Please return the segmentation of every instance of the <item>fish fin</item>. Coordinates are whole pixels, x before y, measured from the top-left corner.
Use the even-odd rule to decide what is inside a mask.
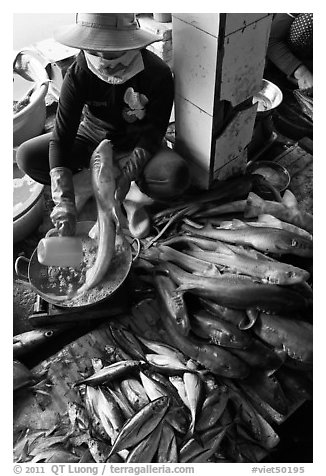
[[[184,283],[177,287],[175,291],[176,293],[180,293],[182,294],[186,292],[197,288],[193,285]]]
[[[248,194],[246,206],[244,212],[244,217],[247,218],[256,217],[262,213],[264,204],[264,200],[253,192],[251,192]]]
[[[228,255],[232,255],[236,254],[236,251],[233,249],[227,244],[220,241],[216,240],[216,248],[215,253],[220,254]]]
[[[241,330],[247,330],[253,327],[256,321],[260,314],[260,311],[254,308],[249,308],[251,309],[246,309],[246,318],[245,318],[238,324],[238,328]]]
[[[247,228],[250,226],[248,224],[244,222],[239,219],[234,218],[233,220],[232,218],[232,227],[236,229]]]
[[[296,198],[294,194],[288,189],[284,192],[284,193],[282,201],[282,204],[288,208],[294,209],[297,210],[298,208],[298,203]]]
[[[277,226],[282,222],[277,218],[272,215],[268,214],[262,214],[258,216],[258,222],[262,223],[266,223]]]
[[[203,227],[202,225],[188,218],[183,218],[183,223],[185,223],[185,224],[197,229],[202,229]]]

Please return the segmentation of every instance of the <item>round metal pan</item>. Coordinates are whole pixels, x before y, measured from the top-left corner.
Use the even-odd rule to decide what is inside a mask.
[[[96,305],[109,298],[121,285],[125,280],[130,270],[132,262],[132,253],[130,244],[125,240],[123,246],[115,253],[105,277],[99,285],[90,290],[85,292],[82,296],[77,296],[73,293],[68,295],[67,290],[61,286],[59,280],[55,282],[49,279],[49,268],[39,263],[37,255],[37,247],[33,252],[30,260],[24,257],[18,257],[15,263],[15,268],[17,275],[25,278],[36,293],[38,294],[46,301],[57,306],[65,308],[84,308]],[[77,223],[76,235],[83,236],[87,235],[95,222],[86,221]],[[22,271],[22,261],[28,262],[28,270],[27,275]],[[73,291],[77,291],[81,284],[72,282]]]

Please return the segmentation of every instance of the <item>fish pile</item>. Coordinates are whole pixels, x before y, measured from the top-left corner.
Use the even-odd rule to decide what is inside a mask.
[[[184,353],[214,373],[225,377],[244,379],[257,367],[272,372],[285,365],[311,371],[312,363],[312,277],[310,271],[313,253],[312,216],[306,212],[300,211],[294,195],[289,189],[279,201],[266,201],[250,190],[246,199],[240,195],[248,191],[247,182],[245,187],[238,191],[239,179],[234,179],[229,182],[229,188],[237,200],[225,203],[211,203],[204,197],[225,199],[224,189],[204,193],[194,209],[190,202],[175,207],[174,211],[178,218],[173,224],[174,228],[168,237],[151,238],[144,246],[138,266],[150,277],[164,313],[164,323],[172,343]],[[159,213],[153,218],[163,226],[165,220],[171,222],[171,209]]]
[[[110,329],[113,344],[106,347],[106,359],[92,359],[93,372],[75,383],[81,398],[81,403],[70,403],[68,408],[69,426],[52,433],[39,430],[20,438],[15,446],[16,462],[82,462],[145,463],[248,462],[259,461],[268,455],[279,442],[279,437],[273,428],[279,417],[285,414],[290,401],[277,378],[260,370],[255,373],[254,378],[243,379],[241,383],[208,370],[200,363],[164,341],[152,340],[136,332],[146,319],[156,321],[160,311],[156,300],[146,300],[135,305],[134,316],[141,314],[147,316],[135,321],[134,330],[119,323],[110,323]],[[289,370],[282,370],[282,381],[290,388],[293,384]],[[165,333],[163,326],[160,332]]]
[[[67,439],[53,444],[51,456],[41,458],[44,445],[39,448],[34,439],[28,446],[25,438],[18,441],[19,448],[25,440],[24,452],[16,450],[19,461],[59,461],[65,454],[53,455],[54,450],[68,453],[79,462],[159,463],[232,462],[258,462],[269,456],[281,441],[274,427],[283,422],[297,404],[312,397],[312,247],[312,216],[300,210],[293,194],[288,189],[282,197],[257,175],[233,179],[221,184],[219,189],[203,193],[194,201],[184,199],[173,207],[156,213],[152,219],[158,234],[142,241],[142,251],[132,267],[139,281],[150,285],[152,295],[137,302],[125,322],[109,324],[113,345],[106,346],[106,359],[93,359],[93,371],[75,384],[83,403],[71,403],[69,410],[70,428],[64,434]],[[255,192],[257,185],[267,187],[274,195],[275,201],[264,200]]]

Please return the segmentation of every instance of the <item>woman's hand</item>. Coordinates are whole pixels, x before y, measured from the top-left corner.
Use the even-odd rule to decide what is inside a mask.
[[[297,80],[299,89],[307,89],[313,87],[313,75],[305,65],[301,65],[294,71],[294,76]]]

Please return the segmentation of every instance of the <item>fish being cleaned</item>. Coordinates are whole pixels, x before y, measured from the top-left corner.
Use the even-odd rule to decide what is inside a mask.
[[[184,231],[192,233],[194,235],[207,237],[233,244],[252,247],[259,251],[266,253],[271,253],[279,255],[290,254],[303,257],[312,257],[313,253],[312,241],[287,230],[268,227],[259,227],[251,226],[239,220],[239,226],[235,229],[229,229],[215,228],[207,225],[201,229],[195,228],[185,224],[181,227]]]
[[[112,145],[110,141],[105,138],[93,152],[90,163],[90,167],[92,174],[92,185],[97,206],[98,240],[98,246],[96,258],[94,265],[87,271],[85,282],[76,293],[81,294],[92,288],[102,281],[109,267],[115,252],[116,235],[121,232],[120,223],[118,218],[121,212],[119,203],[115,200],[115,191],[116,187],[114,175]]]

